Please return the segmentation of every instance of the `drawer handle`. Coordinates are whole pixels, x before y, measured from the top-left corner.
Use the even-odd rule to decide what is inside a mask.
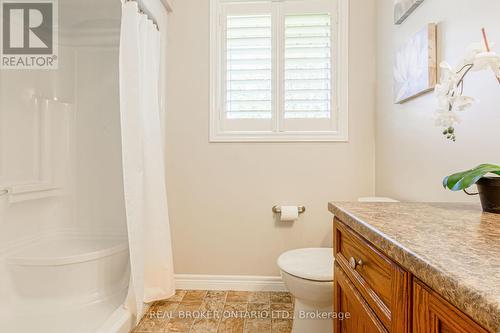
[[[350,265],[352,269],[356,269],[357,266],[363,266],[363,262],[360,258],[357,262],[356,259],[354,257],[350,257],[349,262]]]

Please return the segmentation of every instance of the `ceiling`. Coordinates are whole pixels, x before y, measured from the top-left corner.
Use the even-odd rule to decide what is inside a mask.
[[[59,0],[59,30],[62,35],[86,32],[93,33],[101,31],[118,30],[120,26],[121,10],[121,0]]]

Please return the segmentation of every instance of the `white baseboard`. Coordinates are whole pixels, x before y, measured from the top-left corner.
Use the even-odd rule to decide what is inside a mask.
[[[223,290],[246,291],[286,291],[286,288],[280,276],[256,276],[234,275],[206,275],[184,274],[176,274],[175,277],[177,289],[196,290]]]

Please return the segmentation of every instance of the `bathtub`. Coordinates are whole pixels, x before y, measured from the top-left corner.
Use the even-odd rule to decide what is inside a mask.
[[[7,302],[7,311],[1,314],[3,318],[0,322],[0,332],[29,333],[33,332],[48,333],[93,333],[99,330],[117,310],[121,309],[126,296],[129,280],[129,260],[127,239],[124,237],[69,234],[54,234],[30,241],[15,247],[4,256],[3,267],[6,271],[6,298],[0,302]]]

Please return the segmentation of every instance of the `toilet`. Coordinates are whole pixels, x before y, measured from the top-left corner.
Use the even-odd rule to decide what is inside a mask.
[[[288,251],[284,253],[278,258],[277,263],[280,269],[282,278],[289,292],[294,296],[295,300],[294,319],[293,324],[292,333],[329,333],[333,332],[333,321],[332,317],[333,309],[333,269],[334,257],[332,248],[306,248]]]

